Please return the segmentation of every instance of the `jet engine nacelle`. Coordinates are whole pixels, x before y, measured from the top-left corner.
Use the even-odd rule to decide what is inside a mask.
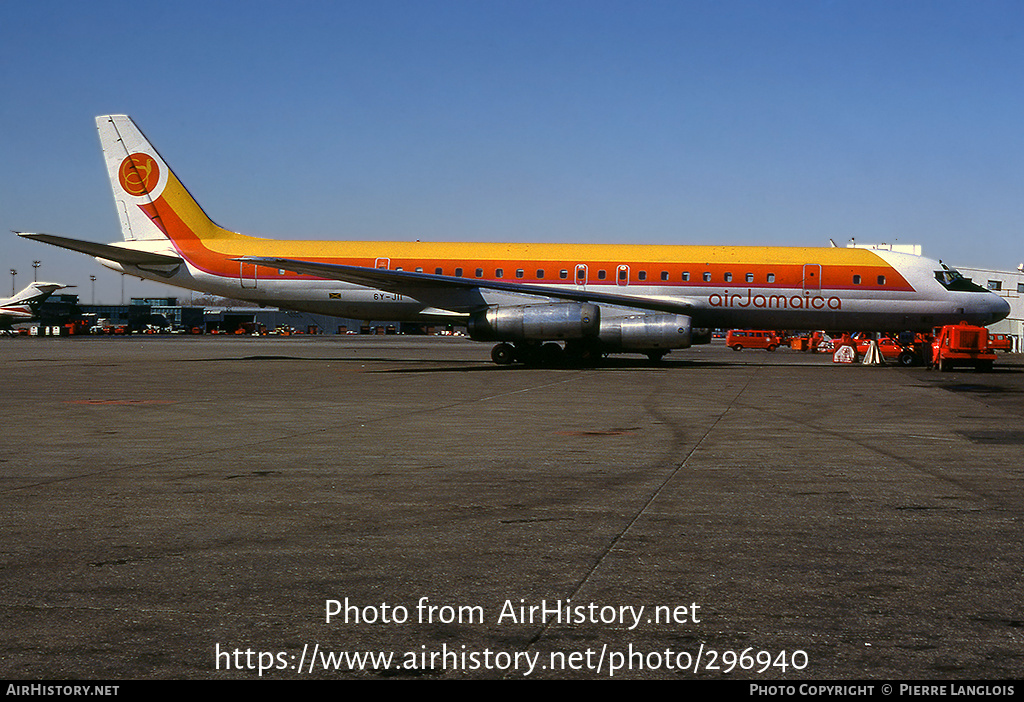
[[[690,347],[692,342],[692,334],[691,317],[683,315],[661,314],[651,314],[609,319],[602,322],[599,335],[600,340],[606,347],[617,350],[640,351],[686,348]]]
[[[470,319],[468,326],[470,338],[480,341],[523,341],[530,340],[544,341],[596,338],[600,328],[600,311],[597,305],[586,303],[548,303],[544,304],[517,306],[496,306],[475,314]]]

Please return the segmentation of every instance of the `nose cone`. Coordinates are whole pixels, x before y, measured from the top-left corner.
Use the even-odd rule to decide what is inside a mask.
[[[1010,306],[1007,300],[999,296],[993,294],[992,297],[989,308],[991,316],[991,324],[1005,318],[1010,314]]]

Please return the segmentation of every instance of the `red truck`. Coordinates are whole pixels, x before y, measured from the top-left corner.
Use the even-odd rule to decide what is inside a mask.
[[[948,325],[936,330],[935,337],[932,343],[932,358],[931,365],[941,371],[949,371],[955,366],[972,366],[979,371],[988,371],[992,369],[996,356],[993,350],[989,348],[987,328],[969,325],[965,322],[955,325]]]
[[[994,334],[990,333],[988,342],[990,350],[995,351],[999,351],[1000,350],[1009,353],[1013,351],[1013,337],[1008,334]]]
[[[889,360],[897,360],[906,349],[894,339],[890,337],[880,337],[877,341],[880,352],[884,359]],[[855,336],[854,340],[859,358],[867,354],[870,344],[871,339],[861,336]]]

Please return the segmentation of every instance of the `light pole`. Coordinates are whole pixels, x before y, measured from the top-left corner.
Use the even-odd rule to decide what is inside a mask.
[[[37,272],[42,262],[38,260],[33,260],[32,264],[34,271],[33,273],[34,277],[34,282],[37,282]]]
[[[12,268],[11,267],[10,272],[12,276],[12,297],[16,292],[16,287],[15,282],[17,273],[16,269]]]
[[[95,306],[95,287],[96,275],[89,275],[92,286],[92,305]]]

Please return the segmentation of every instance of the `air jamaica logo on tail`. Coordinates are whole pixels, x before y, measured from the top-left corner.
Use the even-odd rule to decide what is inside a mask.
[[[147,154],[143,153],[135,153],[126,157],[122,162],[119,169],[119,182],[124,191],[130,195],[137,197],[149,194],[155,196],[154,192],[160,179],[160,169],[155,159]]]

